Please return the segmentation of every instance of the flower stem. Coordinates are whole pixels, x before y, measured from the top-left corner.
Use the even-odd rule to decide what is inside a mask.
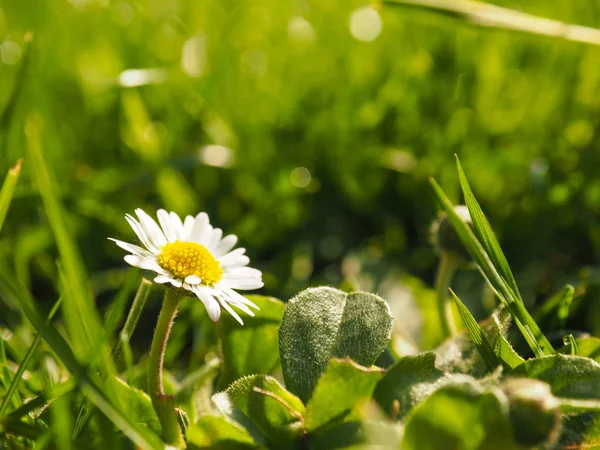
[[[178,418],[175,409],[173,396],[165,394],[163,386],[163,378],[162,376],[164,355],[169,335],[177,310],[180,299],[178,292],[173,289],[167,289],[164,298],[151,346],[148,364],[148,382],[149,392],[153,405],[163,429],[163,438],[165,443],[180,448],[185,448],[183,436],[178,422]]]
[[[454,322],[450,298],[448,294],[448,289],[456,272],[458,264],[456,257],[447,251],[442,251],[436,282],[437,302],[441,328],[443,334],[442,339],[445,339],[456,334],[456,328]]]

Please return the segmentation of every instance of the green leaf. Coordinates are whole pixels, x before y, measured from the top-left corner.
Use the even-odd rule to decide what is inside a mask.
[[[483,331],[468,309],[451,289],[450,292],[455,302],[460,315],[470,337],[482,358],[488,370],[492,370],[501,365],[501,362],[494,352]]]
[[[334,426],[323,433],[316,436],[309,435],[310,449],[319,450],[354,449],[388,449],[399,448],[402,437],[402,430],[400,424],[393,424],[380,421],[367,421],[363,422],[353,421],[339,424]]]
[[[472,381],[441,387],[414,409],[407,419],[402,448],[408,450],[468,449],[477,450],[505,450],[518,449],[513,442],[508,413],[508,403],[505,396],[497,390],[486,391],[476,383]]]
[[[55,189],[56,184],[52,179],[51,172],[44,159],[44,151],[42,147],[41,120],[40,116],[32,116],[27,120],[26,131],[29,154],[39,192],[42,198],[49,223],[55,238],[63,267],[65,278],[63,285],[64,299],[62,306],[64,317],[69,333],[73,350],[78,359],[84,361],[97,356],[98,343],[103,341],[103,335],[99,316],[95,308],[88,281],[81,256],[76,246],[74,237],[71,230],[66,221],[66,214]]]
[[[256,449],[258,446],[247,431],[243,428],[236,424],[228,421],[224,417],[208,416],[204,416],[194,425],[187,428],[186,433],[187,441],[189,448],[225,450],[250,449]]]
[[[272,377],[264,375],[251,375],[235,381],[226,391],[214,395],[212,400],[223,414],[246,428],[257,442],[262,443],[266,441],[278,443],[288,443],[300,435],[303,428],[304,405],[301,400],[289,392]]]
[[[370,369],[359,365],[349,359],[332,359],[325,372],[319,380],[311,398],[306,407],[305,426],[309,432],[349,419],[358,419],[359,408],[369,401],[377,383],[381,380],[385,371],[377,368]]]
[[[285,307],[282,301],[271,297],[253,295],[247,297],[261,309],[256,316],[242,327],[231,315],[224,315],[221,319],[218,327],[221,340],[222,360],[222,371],[219,382],[220,388],[225,388],[235,380],[243,376],[258,373],[264,374],[272,372],[279,362],[279,349],[278,329],[282,319]]]
[[[123,408],[127,410],[130,420],[139,425],[146,426],[152,430],[158,435],[161,435],[161,427],[160,423],[149,396],[141,390],[133,387],[129,385],[120,378],[115,377],[109,381],[112,385],[119,400]]]
[[[0,190],[0,232],[2,229],[2,227],[12,199],[14,192],[21,170],[21,165],[22,161],[20,158],[12,169],[9,170]]]
[[[555,396],[565,397],[577,399],[600,399],[600,364],[590,358],[557,354],[552,356],[530,359],[516,368],[511,375],[538,379],[549,384]]]
[[[468,209],[474,226],[475,232],[484,249],[487,253],[500,276],[507,282],[509,286],[516,295],[516,299],[522,303],[522,299],[517,285],[507,260],[488,221],[474,195],[469,184],[459,160],[458,155],[455,155],[459,178],[459,180]]]
[[[389,343],[392,330],[392,319],[388,305],[384,300],[373,294],[358,292],[348,294],[328,286],[304,290],[287,303],[279,334],[279,346],[284,379],[289,390],[297,395],[306,403],[309,399],[320,377],[324,372],[331,358],[342,358],[349,357],[359,364],[365,366],[371,366]]]
[[[401,419],[418,403],[438,388],[454,379],[461,379],[454,375],[447,374],[435,367],[436,356],[432,351],[417,355],[403,357],[394,365],[390,368],[376,387],[374,397],[386,414],[390,414],[393,419]]]
[[[438,198],[450,221],[469,253],[477,263],[482,274],[499,299],[505,304],[515,319],[516,323],[527,342],[537,356],[542,356],[555,353],[554,349],[524,306],[518,296],[500,275],[483,247],[471,229],[456,212],[452,204],[436,181],[431,179],[431,183]]]

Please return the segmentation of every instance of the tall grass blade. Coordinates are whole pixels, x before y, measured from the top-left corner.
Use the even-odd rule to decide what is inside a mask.
[[[49,223],[55,238],[63,266],[65,277],[67,281],[64,285],[64,296],[63,305],[64,317],[71,340],[74,352],[80,360],[86,361],[97,353],[98,343],[103,342],[102,335],[103,331],[100,325],[100,320],[92,299],[91,291],[82,260],[66,221],[66,215],[55,189],[55,184],[52,179],[51,172],[45,161],[42,146],[41,118],[37,116],[30,116],[26,124],[26,133],[28,149],[34,171],[34,177],[44,204]]]
[[[15,393],[24,373],[28,366],[34,354],[37,350],[42,339],[42,335],[38,333],[33,342],[27,351],[9,387],[1,405],[0,406],[0,416],[4,415],[8,406],[8,403],[13,394]],[[50,323],[58,309],[62,301],[62,297],[57,300],[57,301],[51,310],[46,320],[46,323]]]
[[[569,309],[573,299],[575,291],[574,287],[570,285],[566,285],[563,289],[546,300],[539,309],[534,312],[533,316],[535,320],[540,321],[544,319],[552,313],[555,312],[559,320],[563,320],[567,318]]]
[[[415,7],[451,16],[477,26],[488,28],[496,28],[558,38],[572,41],[595,45],[600,45],[600,30],[593,28],[572,24],[568,24],[555,20],[539,17],[516,10],[471,0],[384,0],[384,3],[399,6]]]
[[[457,296],[452,289],[449,289],[451,295],[454,300],[464,324],[470,337],[483,360],[488,370],[492,371],[498,366],[502,365],[502,361],[498,358],[479,325],[468,309]]]
[[[20,158],[15,165],[9,170],[0,190],[0,231],[1,231],[10,205],[21,170],[22,161]]]
[[[152,282],[144,278],[141,282],[129,312],[122,331],[113,348],[111,353],[113,362],[116,362],[120,356],[124,345],[124,340],[128,342],[133,334],[143,310],[147,299],[154,285]],[[73,436],[74,439],[78,438],[85,428],[89,420],[91,411],[89,402],[84,400],[80,406],[74,429]]]
[[[475,229],[475,233],[479,239],[483,247],[489,256],[500,275],[508,284],[515,294],[517,299],[522,303],[522,299],[519,292],[516,281],[513,275],[507,260],[485,215],[482,210],[473,193],[461,165],[458,155],[455,155],[459,178],[459,180],[470,215]]]
[[[503,278],[499,274],[487,253],[471,229],[454,210],[454,206],[434,179],[430,179],[432,185],[437,196],[453,227],[470,254],[477,263],[482,274],[492,289],[498,297],[507,307],[524,337],[536,356],[550,355],[555,353],[553,348],[536,323]]]

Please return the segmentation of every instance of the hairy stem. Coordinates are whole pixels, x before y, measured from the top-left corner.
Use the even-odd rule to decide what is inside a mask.
[[[173,396],[165,395],[163,384],[163,367],[164,355],[168,339],[173,322],[176,315],[180,297],[177,291],[169,288],[165,291],[165,295],[152,342],[151,347],[148,364],[148,383],[149,393],[154,407],[163,429],[163,438],[165,443],[180,448],[185,447],[183,436],[178,421],[177,414],[175,410]]]

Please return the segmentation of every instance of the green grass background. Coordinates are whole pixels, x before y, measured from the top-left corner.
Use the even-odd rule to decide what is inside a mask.
[[[475,28],[456,18],[404,7],[382,6],[383,32],[372,42],[359,42],[348,30],[352,12],[368,3],[352,1],[93,1],[40,2],[25,0],[0,5],[0,112],[0,174],[24,156],[24,170],[0,237],[0,251],[46,311],[58,298],[57,248],[33,177],[34,162],[27,154],[26,124],[33,120],[39,125],[42,152],[54,175],[54,186],[66,209],[69,233],[79,245],[100,311],[105,312],[128,273],[120,250],[105,238],[134,239],[123,216],[139,206],[152,214],[160,206],[184,215],[207,211],[215,225],[239,236],[255,266],[264,271],[265,294],[287,299],[309,284],[337,285],[356,277],[363,289],[386,293],[401,279],[411,288],[419,281],[403,278],[407,273],[431,285],[438,260],[427,233],[438,208],[427,178],[434,176],[455,201],[461,201],[452,153],[458,153],[477,197],[496,230],[528,304],[534,305],[571,282],[582,294],[567,327],[599,334],[600,166],[598,131],[600,112],[600,47],[508,31]],[[497,2],[535,15],[588,26],[600,26],[600,8],[593,2]],[[472,304],[478,318],[485,316],[478,274],[465,272],[457,278],[457,292]],[[160,81],[135,87],[124,86],[123,70],[157,68]],[[0,304],[0,324],[14,328],[22,321],[19,309],[8,300]],[[156,302],[142,320],[148,337],[154,325]],[[172,355],[185,341],[173,339]],[[195,305],[189,320],[204,312]],[[148,351],[144,339],[139,351]]]

